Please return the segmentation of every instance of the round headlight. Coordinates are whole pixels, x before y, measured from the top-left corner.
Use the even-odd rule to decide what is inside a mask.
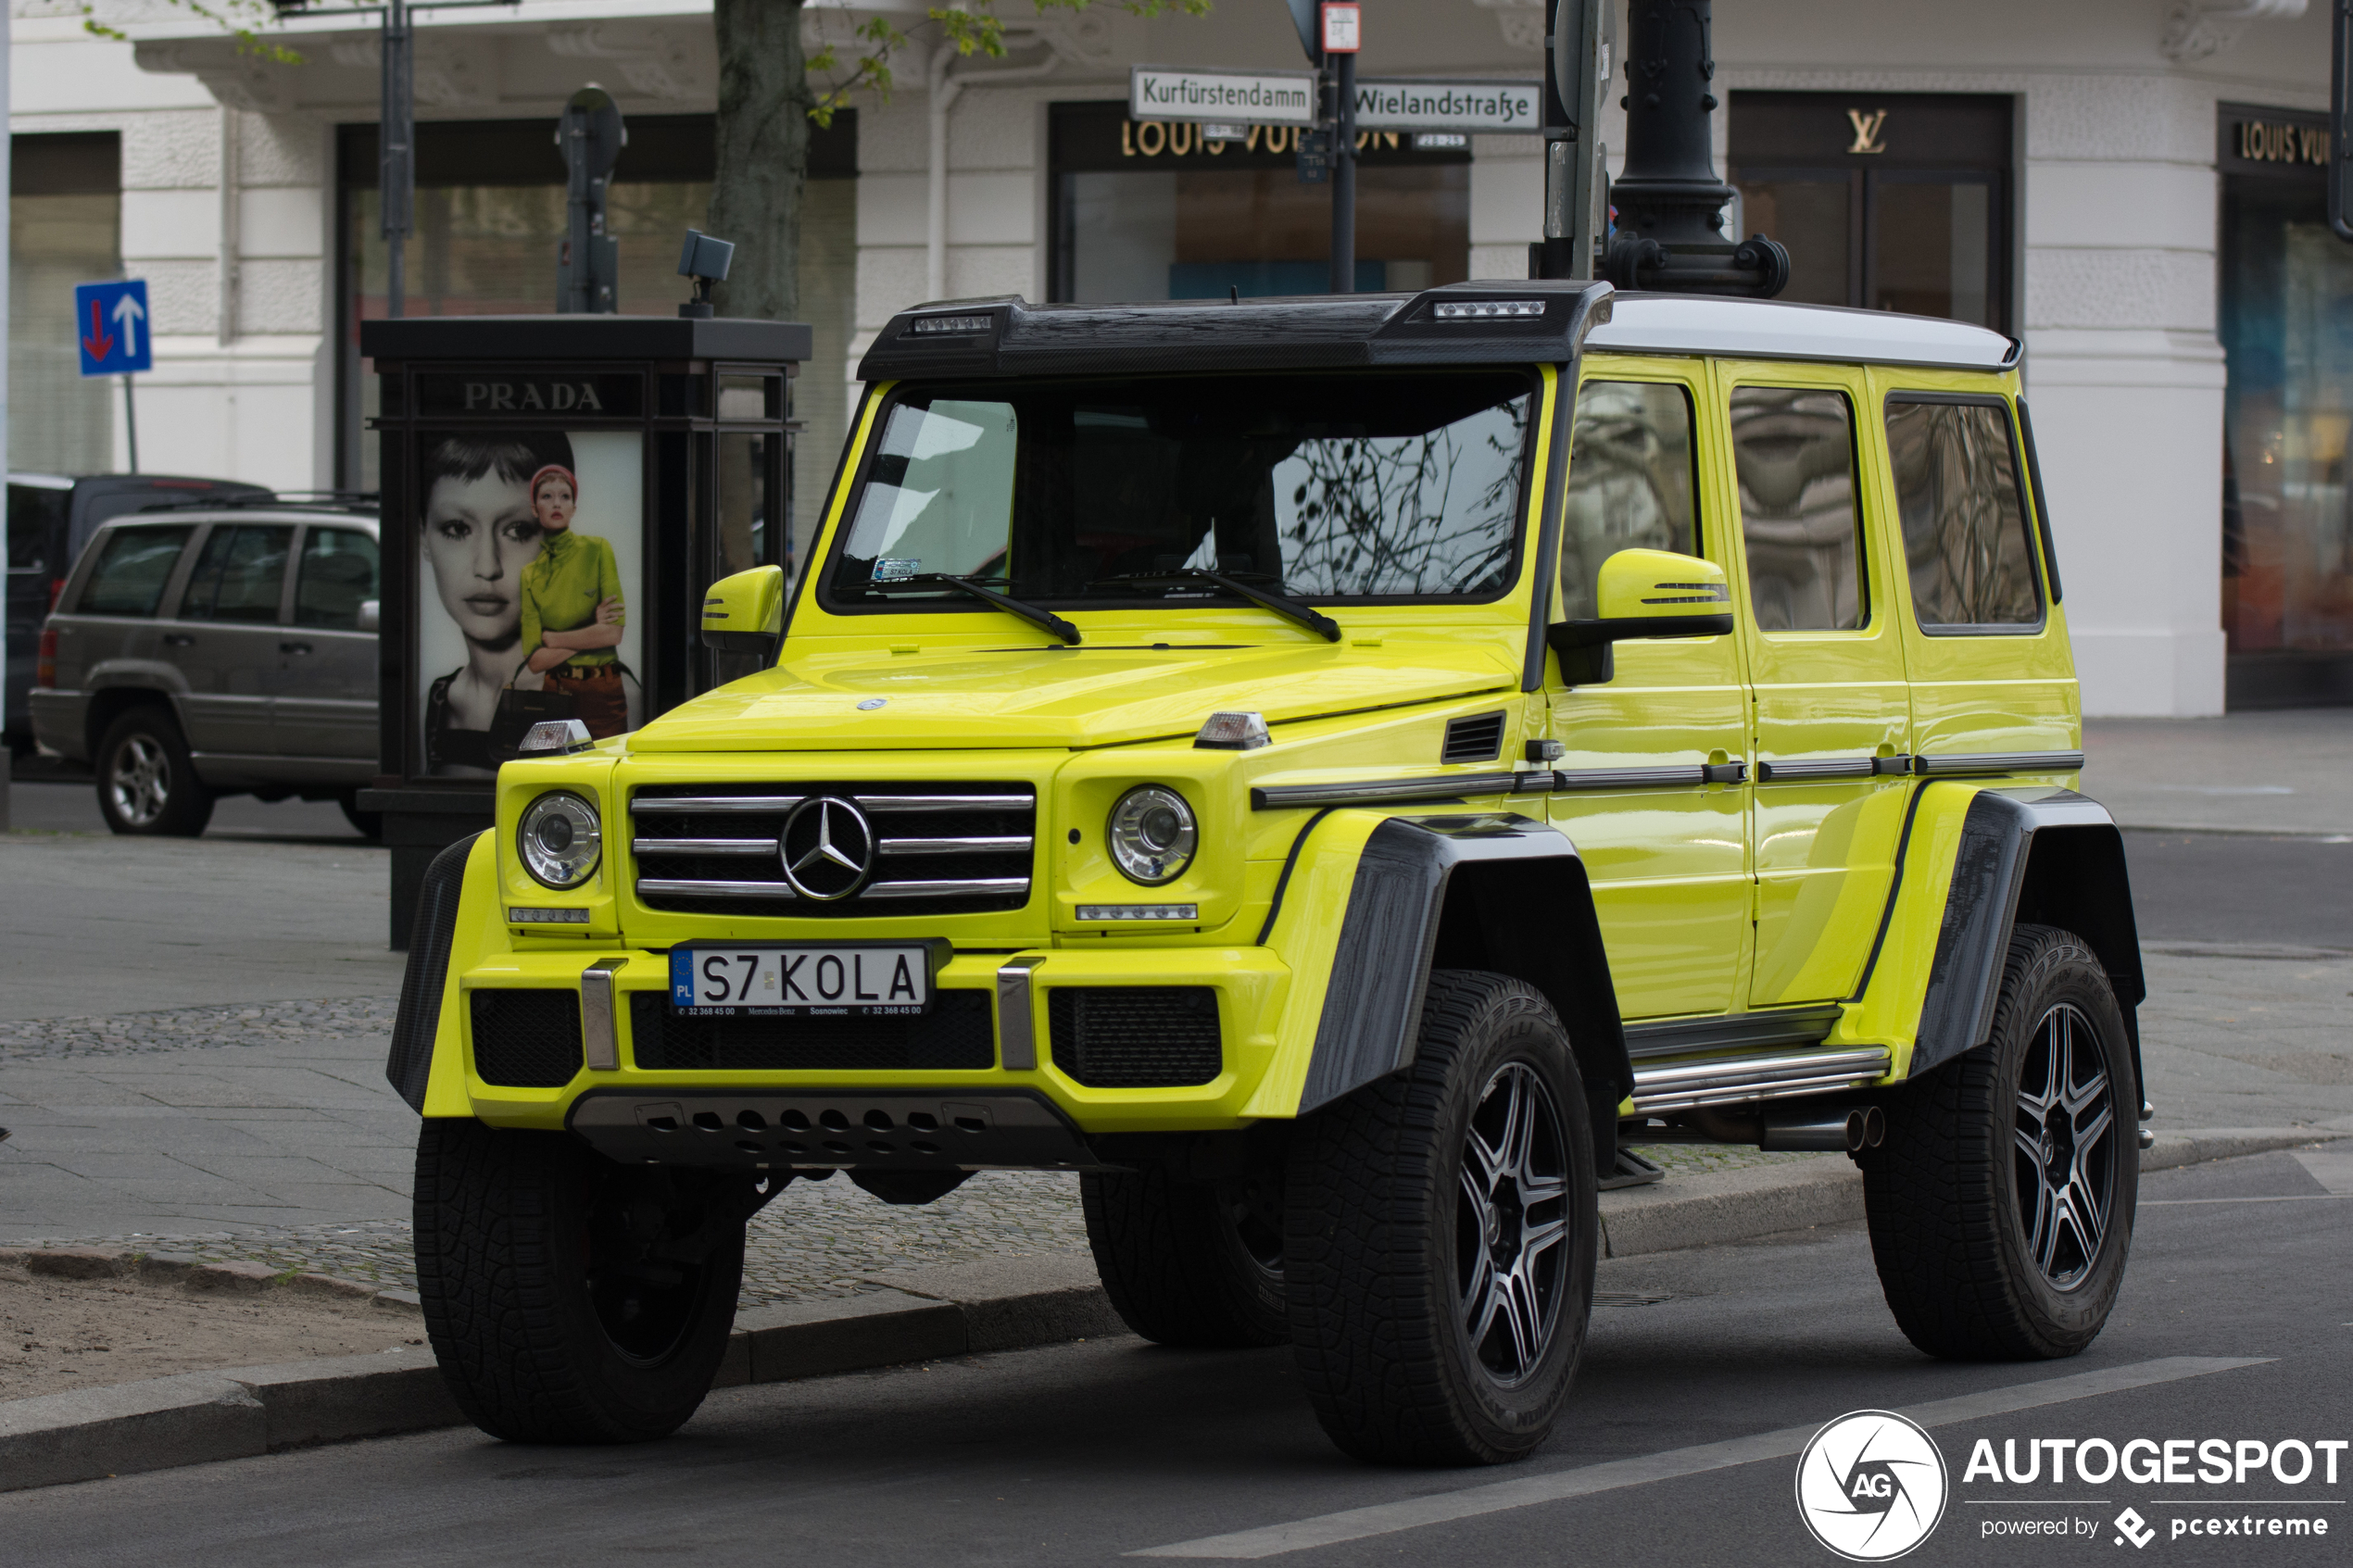
[[[1122,872],[1133,881],[1151,886],[1167,883],[1183,874],[1196,852],[1198,837],[1195,817],[1182,796],[1168,787],[1153,784],[1132,789],[1120,798],[1110,816],[1107,834],[1114,861]]]
[[[552,889],[564,890],[580,886],[596,872],[601,854],[601,829],[595,809],[583,797],[568,792],[552,792],[535,798],[522,814],[518,834],[518,849],[526,870],[536,881]]]

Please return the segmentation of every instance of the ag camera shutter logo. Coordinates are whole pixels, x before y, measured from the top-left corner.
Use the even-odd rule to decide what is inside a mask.
[[[1809,1531],[1825,1549],[1849,1561],[1877,1563],[1904,1556],[1930,1536],[1940,1522],[1948,1499],[1948,1477],[1941,1453],[1924,1429],[1901,1415],[1882,1411],[1857,1411],[1835,1419],[1816,1432],[1800,1457],[1794,1485],[1799,1513]]]

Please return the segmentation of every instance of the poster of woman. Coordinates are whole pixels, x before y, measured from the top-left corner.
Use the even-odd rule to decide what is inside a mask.
[[[420,725],[425,772],[441,776],[489,776],[533,721],[577,717],[598,737],[625,732],[643,721],[643,697],[634,675],[638,636],[626,613],[641,583],[642,442],[635,433],[502,431],[426,438],[420,474]]]

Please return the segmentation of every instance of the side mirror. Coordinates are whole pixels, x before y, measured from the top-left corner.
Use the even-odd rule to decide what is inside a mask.
[[[781,568],[771,564],[724,577],[708,589],[701,616],[702,644],[720,651],[763,656],[774,652],[781,638],[785,577]]]
[[[1699,558],[1650,549],[1626,549],[1604,559],[1595,583],[1599,619],[1553,623],[1547,627],[1547,641],[1558,657],[1564,681],[1571,684],[1604,684],[1614,677],[1613,644],[1619,640],[1723,635],[1734,629],[1728,579],[1721,566]]]
[[[357,612],[357,629],[363,632],[373,633],[380,630],[380,601],[375,599],[360,600]]]

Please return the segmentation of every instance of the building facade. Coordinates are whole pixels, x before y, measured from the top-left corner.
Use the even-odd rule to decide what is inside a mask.
[[[2344,470],[2353,411],[2353,255],[2323,220],[2328,7],[2300,0],[1724,0],[1716,12],[1718,159],[1743,195],[1729,221],[1792,246],[1794,298],[1967,318],[2020,336],[2089,710],[2190,717],[2238,706],[2353,700],[2353,547]],[[73,374],[69,283],[125,272],[150,280],[158,362],[137,394],[144,465],[306,489],[370,487],[371,391],[356,323],[385,307],[375,190],[378,46],[368,18],[318,18],[271,31],[301,63],[256,56],[163,0],[100,0],[98,14],[131,41],[92,38],[76,0],[12,0],[11,467],[86,472],[125,458],[120,392]],[[802,231],[801,295],[819,354],[797,385],[796,533],[806,538],[851,405],[850,371],[868,334],[912,301],[1004,293],[1086,300],[1314,291],[1324,282],[1325,188],[1300,183],[1288,132],[1210,144],[1191,126],[1130,120],[1126,69],[1138,62],[1297,68],[1302,61],[1286,8],[1272,0],[1227,0],[1207,19],[1000,8],[1013,34],[1004,59],[963,58],[936,45],[918,3],[812,4],[806,40],[853,51],[852,30],[878,12],[915,33],[888,99],[864,94],[815,142]],[[589,80],[616,94],[632,130],[612,192],[625,309],[668,312],[686,290],[670,264],[709,199],[715,61],[706,0],[524,0],[518,7],[423,13],[418,25],[418,216],[406,257],[410,314],[553,309],[564,177],[551,132],[564,97]],[[1540,221],[1541,169],[1533,137],[1477,135],[1453,146],[1368,136],[1361,172],[1360,289],[1523,275]],[[1369,0],[1360,69],[1369,77],[1529,77],[1542,69],[1541,0]]]

